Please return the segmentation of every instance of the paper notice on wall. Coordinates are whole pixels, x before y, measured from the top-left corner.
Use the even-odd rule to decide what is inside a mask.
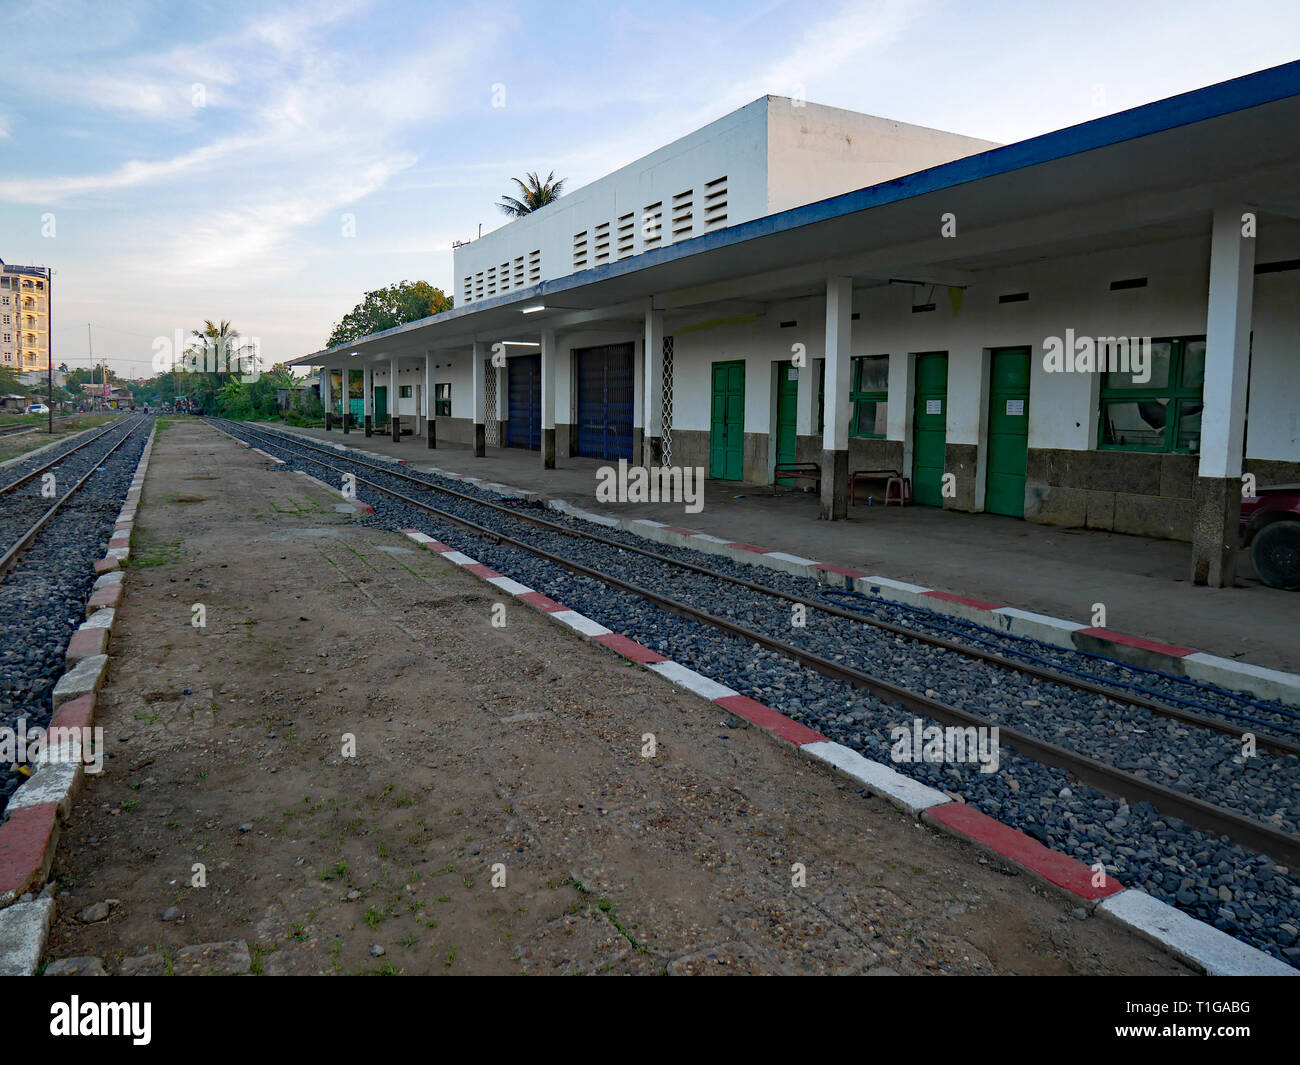
[[[1006,416],[1024,416],[1024,399],[1008,399],[1006,402]]]
[[[942,414],[942,399],[928,399],[926,402],[926,414],[931,415],[935,415]]]
[[[798,377],[798,369],[793,367],[787,367],[787,380],[792,381],[797,381]]]

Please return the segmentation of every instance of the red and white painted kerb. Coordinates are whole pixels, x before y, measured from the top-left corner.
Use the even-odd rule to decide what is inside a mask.
[[[1298,971],[1136,889],[1128,889],[1108,875],[1098,887],[1091,867],[1052,849],[938,790],[907,777],[886,764],[874,762],[789,717],[620,634],[415,529],[403,529],[408,538],[581,635],[747,721],[803,753],[842,772],[869,791],[947,833],[967,840],[1070,896],[1084,906],[1158,943],[1191,965],[1211,975],[1300,975]]]
[[[890,601],[972,621],[990,628],[1072,650],[1090,651],[1148,668],[1152,668],[1300,706],[1300,676],[1104,628],[1095,627],[1018,608],[930,588],[855,569],[836,566],[783,551],[768,549],[648,519],[626,519],[591,512],[559,499],[437,469],[430,470],[507,496],[538,501],[547,507],[590,522],[631,532],[653,541],[722,556],[844,587]]]
[[[62,760],[53,760],[49,751],[43,752],[31,777],[11,795],[0,831],[0,975],[33,975],[43,955],[55,904],[50,889],[42,891],[54,859],[61,825],[86,777],[79,736],[93,725],[96,695],[108,676],[110,637],[123,591],[121,565],[130,555],[130,538],[155,435],[152,431],[140,458],[104,556],[93,565],[98,576],[86,605],[87,620],[72,634],[65,654],[67,670],[54,687],[51,728],[77,730],[77,738],[62,746]]]

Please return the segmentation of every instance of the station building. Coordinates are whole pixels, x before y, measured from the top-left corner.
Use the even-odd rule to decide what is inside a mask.
[[[702,468],[713,478],[770,484],[780,462],[817,464],[823,518],[844,518],[851,473],[895,469],[910,479],[913,503],[1190,541],[1196,583],[1231,584],[1243,471],[1265,484],[1300,481],[1300,61],[1006,146],[784,98],[766,97],[455,251],[456,309],[294,361],[320,368],[326,411],[342,414],[344,392],[370,426],[475,448],[535,448],[545,469],[572,455]]]

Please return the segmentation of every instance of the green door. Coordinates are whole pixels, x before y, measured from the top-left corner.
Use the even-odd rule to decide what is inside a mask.
[[[946,461],[947,367],[948,357],[946,352],[917,354],[915,366],[915,398],[913,440],[914,446],[912,478],[913,498],[916,503],[942,507],[942,480]]]
[[[776,393],[777,397],[777,408],[775,454],[775,463],[793,463],[797,454],[797,417],[798,371],[791,361],[782,361],[775,364],[777,379]],[[783,477],[777,483],[783,485],[794,485],[795,481]]]
[[[375,425],[387,421],[387,386],[374,386],[373,390],[374,394],[374,419]]]
[[[743,428],[745,367],[743,361],[713,363],[712,368],[711,428],[710,445],[710,477],[729,480],[743,480],[744,435]]]
[[[991,364],[985,511],[1016,517],[1023,517],[1027,461],[1027,434],[1029,399],[1030,351],[1027,347],[993,350]]]

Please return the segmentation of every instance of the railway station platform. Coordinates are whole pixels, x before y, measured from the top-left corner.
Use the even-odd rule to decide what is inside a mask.
[[[606,460],[559,457],[556,470],[543,470],[537,451],[489,448],[485,457],[476,458],[468,446],[446,442],[428,450],[423,438],[407,437],[395,445],[390,437],[314,429],[286,430],[330,444],[342,444],[402,459],[419,470],[431,467],[545,494],[595,512],[679,525],[716,537],[819,560],[824,563],[1091,626],[1095,604],[1105,604],[1107,629],[1276,670],[1300,673],[1300,595],[1270,588],[1257,579],[1246,555],[1239,560],[1237,588],[1196,587],[1189,579],[1191,544],[1092,530],[1048,526],[990,514],[946,511],[920,506],[855,505],[846,521],[821,521],[817,493],[739,482],[706,479],[699,513],[685,513],[682,503],[620,503],[597,501],[597,469],[612,464]]]

